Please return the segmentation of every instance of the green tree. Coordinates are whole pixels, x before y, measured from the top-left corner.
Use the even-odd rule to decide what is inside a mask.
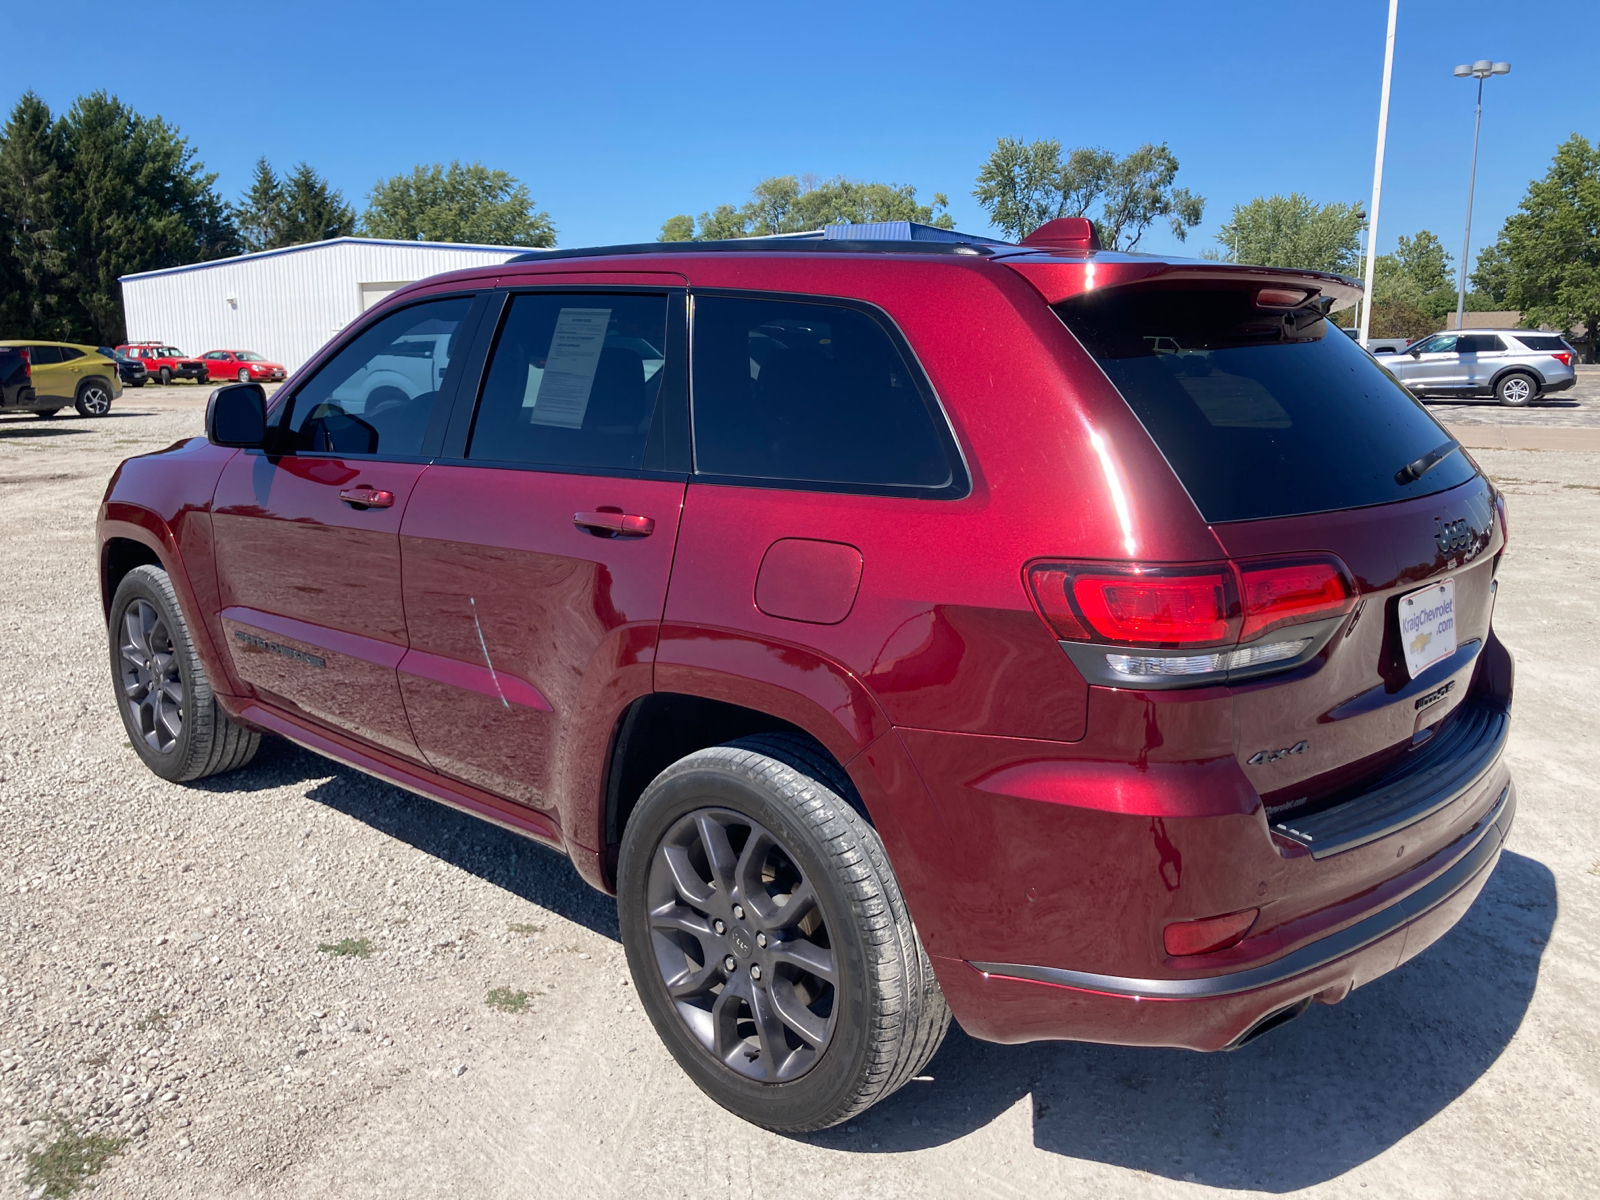
[[[7,303],[15,336],[49,336],[105,344],[124,337],[118,276],[237,253],[240,242],[229,211],[214,191],[215,175],[205,173],[188,142],[160,118],[145,118],[103,91],[79,98],[67,114],[53,120],[46,105],[30,92],[19,101],[0,139],[0,195],[9,218],[2,253],[12,261],[7,274],[23,280],[23,292]]]
[[[949,206],[947,196],[935,192],[932,205],[918,204],[914,186],[879,183],[857,183],[842,176],[820,181],[813,177],[779,176],[760,180],[752,190],[752,200],[738,208],[726,203],[700,215],[698,223],[686,213],[672,217],[662,226],[661,241],[733,239],[817,230],[829,225],[905,221],[931,225],[944,229],[953,228],[953,219],[941,211]]]
[[[261,251],[354,235],[357,220],[353,209],[339,192],[303,160],[281,179],[264,156],[255,163],[251,187],[234,211],[246,246],[250,251]]]
[[[1357,269],[1360,253],[1360,234],[1366,223],[1361,204],[1330,203],[1318,205],[1299,192],[1284,196],[1257,197],[1247,204],[1234,206],[1230,219],[1215,236],[1231,262],[1352,274]]]
[[[367,208],[361,220],[363,234],[376,238],[521,246],[542,248],[555,246],[556,232],[548,213],[536,210],[528,188],[504,171],[454,161],[446,168],[437,163],[379,181],[369,193]]]
[[[1558,147],[1546,177],[1532,182],[1517,211],[1506,222],[1495,245],[1481,256],[1473,282],[1508,305],[1522,310],[1527,321],[1563,330],[1581,328],[1587,340],[1589,361],[1596,361],[1600,329],[1600,146],[1575,133]]]
[[[1134,250],[1150,225],[1165,217],[1174,236],[1181,240],[1202,220],[1205,200],[1174,184],[1180,164],[1166,144],[1145,144],[1123,158],[1100,148],[1074,148],[1063,161],[1060,140],[1043,139],[1030,143],[1002,137],[978,174],[973,194],[989,214],[992,224],[1017,241],[1051,219],[1076,216],[1090,217],[1107,249]],[[1097,203],[1099,214],[1090,216]]]
[[[252,253],[285,245],[281,235],[284,222],[284,202],[282,184],[268,160],[263,156],[255,163],[252,185],[235,209],[236,216],[244,246]]]

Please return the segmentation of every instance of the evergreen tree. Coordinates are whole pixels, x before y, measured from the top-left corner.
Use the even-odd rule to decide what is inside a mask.
[[[69,331],[70,322],[61,310],[66,291],[60,210],[66,165],[66,154],[61,131],[45,103],[31,90],[23,94],[0,135],[0,315],[8,334],[58,339]]]
[[[284,244],[281,239],[284,203],[282,185],[268,160],[263,155],[255,164],[251,187],[235,210],[242,239],[247,250],[253,252],[274,248]]]
[[[353,206],[345,202],[341,192],[334,189],[305,162],[300,162],[282,182],[282,226],[277,245],[294,245],[355,235],[356,215]]]

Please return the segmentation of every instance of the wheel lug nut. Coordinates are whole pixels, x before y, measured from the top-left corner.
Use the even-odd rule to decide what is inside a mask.
[[[756,942],[759,947],[764,948],[767,946],[767,936],[763,933],[758,933],[756,937]]]
[[[715,919],[713,922],[714,931],[719,935],[725,934],[726,930],[726,924],[720,919]]]
[[[736,961],[732,955],[725,957],[723,964],[725,968],[729,973],[736,969]]]
[[[760,967],[758,964],[752,964],[750,969],[752,978],[759,981],[763,975]]]
[[[743,920],[745,915],[744,911],[741,905],[735,904],[732,910],[733,916],[738,920]]]

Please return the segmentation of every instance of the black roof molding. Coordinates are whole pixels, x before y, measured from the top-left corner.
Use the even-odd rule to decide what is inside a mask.
[[[535,251],[509,258],[504,265],[600,257],[658,254],[662,255],[735,252],[760,252],[790,254],[883,254],[992,257],[997,247],[989,242],[934,242],[930,241],[846,239],[826,240],[819,237],[778,236],[763,238],[667,242]]]

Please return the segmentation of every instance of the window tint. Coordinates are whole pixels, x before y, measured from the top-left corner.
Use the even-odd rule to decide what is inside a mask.
[[[63,360],[59,347],[53,346],[31,346],[30,351],[30,361],[35,366],[60,364]]]
[[[870,486],[942,488],[953,482],[950,461],[917,377],[883,327],[864,312],[836,305],[710,296],[695,299],[693,362],[694,451],[696,472],[759,479]]]
[[[1521,344],[1530,350],[1544,352],[1554,352],[1566,351],[1568,347],[1560,336],[1552,335],[1538,335],[1518,334],[1517,339]]]
[[[1503,344],[1496,335],[1469,335],[1460,336],[1456,349],[1458,353],[1487,353],[1498,352],[1504,349]]]
[[[68,362],[85,356],[82,351],[72,347],[59,347],[59,351],[62,362]]]
[[[526,294],[513,297],[494,348],[468,450],[469,459],[558,467],[640,469],[666,371],[667,297],[662,295]]]
[[[395,311],[368,327],[344,346],[298,391],[291,404],[289,446],[295,451],[346,454],[380,454],[410,458],[419,454],[471,301],[465,297],[422,303]]]
[[[1450,440],[1448,434],[1387,371],[1309,308],[1285,315],[1255,308],[1254,289],[1113,288],[1059,304],[1055,310],[1103,368],[1154,439],[1208,522],[1228,522],[1354,508],[1443,491],[1474,476],[1466,456],[1453,453],[1415,482],[1397,483],[1397,471]]]

